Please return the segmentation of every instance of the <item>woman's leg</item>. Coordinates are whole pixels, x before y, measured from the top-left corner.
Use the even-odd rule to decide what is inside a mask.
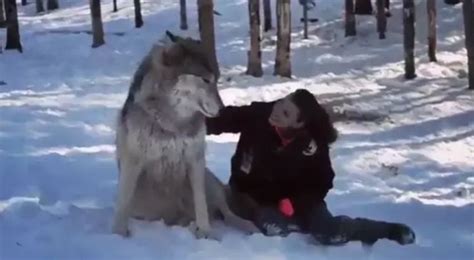
[[[240,217],[251,221],[259,228],[264,235],[271,236],[285,236],[294,231],[298,231],[299,229],[292,219],[285,216],[276,208],[263,206],[260,205],[248,195],[234,190],[229,189],[228,199],[231,210]]]
[[[388,239],[393,240],[401,244],[412,244],[415,240],[415,233],[407,226],[402,224],[385,222],[362,218],[352,218],[345,216],[332,216],[324,202],[320,202],[315,204],[309,214],[307,224],[308,231],[312,234],[315,239],[324,244],[342,244],[351,241],[360,241],[367,244],[373,244],[379,239]]]
[[[249,195],[237,191],[227,186],[227,199],[230,209],[238,216],[247,220],[254,221],[258,210],[260,207],[256,201],[252,199]]]

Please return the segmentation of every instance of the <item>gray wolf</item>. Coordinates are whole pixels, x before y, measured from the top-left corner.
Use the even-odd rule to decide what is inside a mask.
[[[200,41],[180,37],[167,32],[168,40],[155,45],[144,59],[135,74],[125,103],[119,114],[116,138],[116,155],[119,171],[118,192],[115,216],[113,226],[113,232],[125,236],[129,235],[128,222],[130,216],[149,220],[162,219],[169,225],[189,225],[197,238],[216,238],[216,234],[211,229],[210,223],[220,215],[225,222],[245,231],[251,232],[257,230],[253,224],[236,216],[229,208],[226,198],[228,194],[225,187],[205,166],[205,137],[206,131],[205,118],[216,116],[223,105],[207,56],[203,51]]]

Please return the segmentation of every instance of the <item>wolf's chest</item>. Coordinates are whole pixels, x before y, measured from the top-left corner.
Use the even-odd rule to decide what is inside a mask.
[[[178,136],[170,138],[153,138],[148,145],[145,145],[147,153],[150,159],[157,159],[171,163],[177,163],[184,162],[188,160],[196,159],[201,156],[204,157],[205,143],[205,137],[203,136],[183,137]]]

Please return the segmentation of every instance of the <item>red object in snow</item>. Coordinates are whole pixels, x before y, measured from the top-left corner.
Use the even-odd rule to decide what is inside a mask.
[[[290,200],[291,199],[286,198],[281,200],[280,200],[279,204],[279,208],[280,212],[284,214],[285,216],[289,217],[293,216],[294,212],[293,206]]]

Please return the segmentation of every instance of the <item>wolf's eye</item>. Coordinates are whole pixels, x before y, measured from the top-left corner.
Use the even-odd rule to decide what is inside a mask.
[[[204,82],[208,84],[210,83],[210,80],[206,78],[203,77],[201,78],[203,81]]]

